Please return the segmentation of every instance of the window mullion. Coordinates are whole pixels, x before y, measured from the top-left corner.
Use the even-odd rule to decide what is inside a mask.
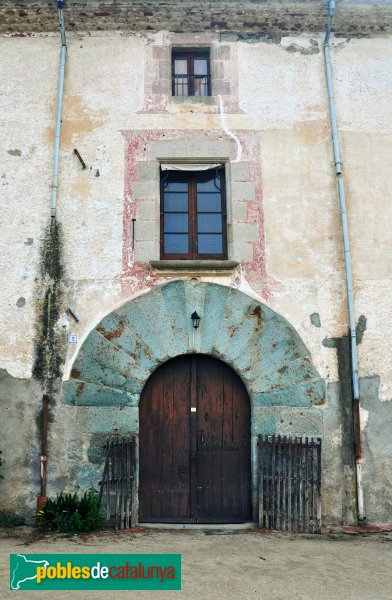
[[[195,258],[197,255],[197,216],[196,209],[197,205],[196,198],[196,183],[194,179],[191,179],[189,183],[189,192],[190,204],[189,208],[190,214],[190,236],[191,254],[191,258]]]
[[[194,96],[194,76],[193,78],[194,73],[193,62],[193,58],[192,56],[188,56],[188,78],[189,92],[189,96]]]

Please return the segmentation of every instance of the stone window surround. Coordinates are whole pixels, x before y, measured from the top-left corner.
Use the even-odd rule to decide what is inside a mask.
[[[231,248],[232,248],[232,213],[231,188],[231,166],[230,161],[235,155],[236,150],[235,145],[232,141],[223,141],[219,144],[220,156],[215,153],[216,148],[211,145],[209,150],[209,143],[203,142],[201,152],[192,154],[184,152],[184,145],[182,141],[178,142],[174,140],[167,141],[153,142],[154,146],[150,150],[150,157],[155,168],[155,182],[156,193],[158,197],[157,208],[155,213],[157,246],[154,255],[150,257],[150,264],[151,260],[157,269],[161,265],[164,270],[167,260],[161,261],[160,256],[160,246],[159,242],[160,234],[160,207],[161,203],[160,192],[160,183],[161,179],[160,166],[163,163],[177,163],[182,165],[198,163],[198,164],[215,162],[224,164],[225,174],[225,195],[227,218],[227,261],[222,260],[222,265],[227,262],[231,264],[233,260]],[[135,246],[135,260],[138,260],[137,241],[143,241],[138,239],[137,228],[137,222],[136,221]],[[198,259],[197,261],[185,260],[190,266],[199,262],[203,259]],[[216,269],[216,260],[213,261]],[[188,156],[180,156],[180,155],[188,154]],[[203,261],[207,265],[208,261]]]
[[[205,112],[219,113],[218,96],[222,97],[226,112],[239,113],[238,70],[238,49],[236,45],[230,45],[226,43],[220,43],[218,34],[213,33],[204,33],[200,34],[168,34],[161,45],[156,44],[147,46],[146,51],[145,74],[145,104],[142,113],[154,113],[177,112],[187,106],[194,112]],[[211,95],[202,97],[190,96],[172,96],[172,51],[182,49],[186,50],[199,49],[210,49]]]
[[[166,275],[169,265],[160,261],[160,162],[177,162],[181,163],[218,162],[225,164],[227,211],[227,223],[228,259],[226,264],[222,264],[223,269],[218,269],[216,263],[210,265],[203,260],[203,272],[232,272],[236,262],[241,263],[241,269],[248,282],[260,295],[267,294],[267,283],[264,241],[264,220],[262,204],[262,185],[259,137],[257,133],[249,130],[234,130],[242,149],[242,155],[238,158],[236,143],[220,129],[208,130],[149,129],[145,130],[127,130],[122,132],[125,139],[125,175],[123,233],[123,268],[117,279],[127,293],[133,292],[137,282],[154,281],[158,278]],[[192,272],[191,266],[197,268],[201,265],[182,264],[173,265],[172,272]],[[133,218],[135,236],[133,245],[132,232]]]

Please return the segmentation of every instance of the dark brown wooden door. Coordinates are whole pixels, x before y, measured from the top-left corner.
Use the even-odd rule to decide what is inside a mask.
[[[149,379],[143,391],[140,403],[140,429],[139,522],[205,523],[231,523],[248,521],[251,517],[250,484],[250,403],[245,387],[235,372],[221,361],[202,355],[189,355],[175,358],[161,366]]]

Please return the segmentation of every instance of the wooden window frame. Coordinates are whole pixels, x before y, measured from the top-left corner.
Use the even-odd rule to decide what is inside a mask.
[[[221,184],[221,211],[215,214],[220,214],[222,219],[222,254],[198,254],[197,241],[198,232],[197,225],[197,190],[196,186],[197,182],[208,176],[209,171],[186,171],[182,172],[176,171],[175,174],[179,181],[183,180],[188,182],[188,253],[179,254],[167,253],[164,252],[164,184],[165,178],[169,176],[170,172],[161,172],[160,232],[160,256],[161,260],[227,260],[227,210],[225,176],[225,169],[221,166],[219,173]]]
[[[190,49],[181,49],[174,48],[172,51],[172,96],[181,98],[194,97],[202,98],[211,96],[211,80],[210,57],[210,48]],[[194,59],[205,59],[207,62],[207,74],[205,75],[207,78],[207,94],[203,95],[195,95],[194,78]],[[188,77],[188,94],[183,96],[175,93],[176,84],[175,83],[175,59],[187,60],[187,72],[186,76]]]

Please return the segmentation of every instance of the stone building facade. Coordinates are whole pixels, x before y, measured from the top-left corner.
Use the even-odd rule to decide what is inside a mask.
[[[65,2],[63,10],[67,41],[56,214],[51,216],[50,201],[60,45],[55,2],[0,1],[0,63],[1,181],[0,396],[2,466],[1,503],[32,515],[39,494],[42,394],[49,394],[48,494],[97,486],[102,470],[102,441],[111,431],[139,434],[139,400],[147,381],[159,366],[180,355],[202,354],[223,361],[239,375],[249,394],[253,519],[257,521],[257,434],[322,437],[322,519],[325,524],[353,523],[357,517],[349,326],[342,232],[332,145],[323,49],[328,5],[315,0],[292,2],[173,1]],[[392,423],[392,371],[389,356],[392,305],[390,211],[392,2],[341,1],[337,6],[331,45],[337,119],[345,181],[353,273],[359,372],[364,504],[368,522],[380,524],[392,522],[392,447],[389,433]],[[199,171],[211,165],[220,165],[225,191],[227,252],[216,258],[165,258],[161,251],[162,164]],[[211,78],[209,95],[179,96],[173,94],[173,53],[208,52]],[[194,331],[190,317],[194,310],[202,317],[199,328]]]

